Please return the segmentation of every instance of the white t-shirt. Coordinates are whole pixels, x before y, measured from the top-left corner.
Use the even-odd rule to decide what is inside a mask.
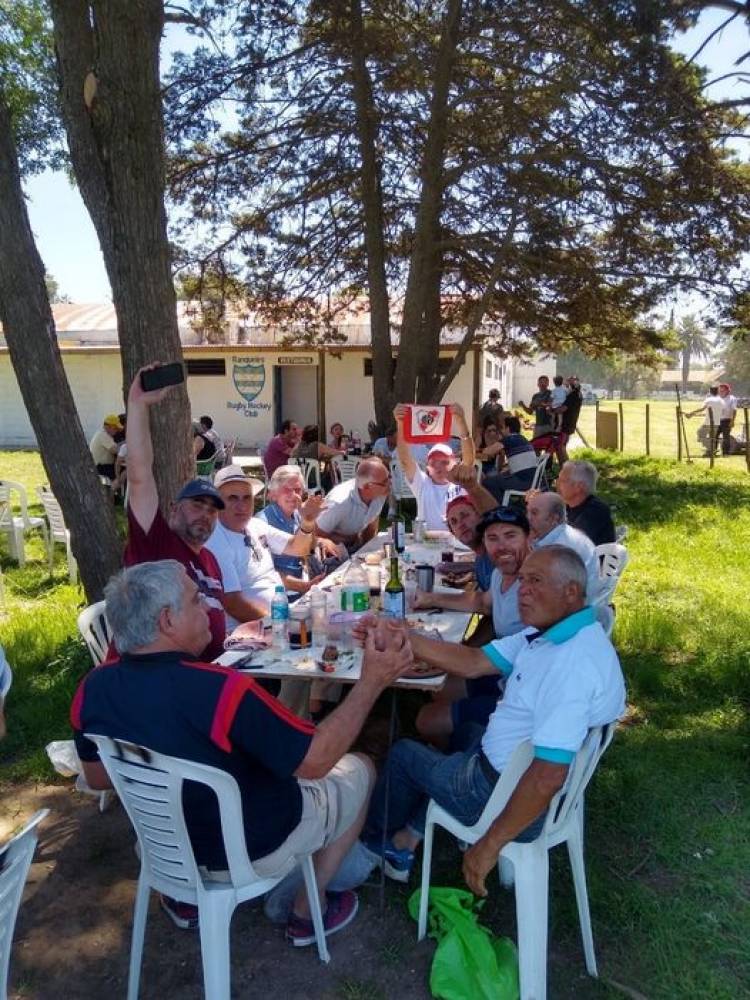
[[[568,392],[564,386],[554,386],[551,391],[551,405],[555,408],[559,407],[565,404]]]
[[[317,526],[326,533],[338,533],[344,536],[356,536],[370,523],[379,516],[387,498],[386,496],[377,497],[367,504],[362,500],[357,487],[356,477],[336,485],[325,497],[325,508],[317,518]]]
[[[731,419],[737,408],[737,401],[735,396],[731,394],[725,397],[719,397],[722,403],[721,419]]]
[[[446,530],[445,510],[449,501],[466,492],[463,488],[453,483],[439,484],[434,483],[427,473],[417,466],[414,476],[409,483],[417,501],[417,517],[424,519],[426,530]]]
[[[593,542],[580,530],[570,525],[564,523],[557,526],[541,539],[532,541],[531,546],[534,550],[555,544],[570,548],[578,554],[586,567],[587,575],[586,601],[590,604],[595,602],[602,587],[599,569],[599,562]]]
[[[491,577],[490,590],[492,601],[492,618],[495,637],[499,638],[517,633],[526,627],[521,619],[518,604],[518,598],[520,583],[517,578],[504,593],[501,589],[502,577],[498,569],[494,569]]]
[[[611,723],[623,714],[625,706],[625,685],[617,654],[598,622],[594,608],[586,607],[539,634],[532,627],[484,646],[482,651],[507,679],[504,694],[489,721],[482,743],[482,748],[493,767],[500,772],[506,767],[518,745],[527,739],[533,741],[535,757],[557,763],[569,764],[581,746],[590,728]]]
[[[718,427],[723,414],[724,405],[721,397],[717,395],[707,395],[704,400],[704,406],[706,407],[704,420],[706,424],[710,424],[710,416],[713,415],[713,423],[715,427]]]
[[[222,573],[224,593],[241,592],[245,597],[264,602],[269,608],[277,585],[281,585],[282,581],[273,564],[272,555],[283,552],[290,540],[289,534],[274,528],[261,519],[252,517],[244,533],[233,531],[218,522],[206,545],[216,558]],[[227,613],[227,627],[229,631],[240,623]]]

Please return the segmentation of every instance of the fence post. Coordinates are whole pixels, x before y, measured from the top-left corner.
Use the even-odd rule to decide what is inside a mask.
[[[646,456],[650,456],[650,404],[647,403],[645,410],[645,442]]]
[[[715,447],[714,442],[715,432],[713,412],[712,409],[708,408],[709,426],[709,432],[710,436],[709,445],[709,465],[712,470],[714,468],[715,458]]]
[[[622,453],[624,450],[624,425],[623,406],[621,402],[618,404],[619,416],[619,451]]]
[[[744,416],[745,440],[746,462],[748,472],[750,472],[750,427],[749,412],[747,407],[743,408]]]
[[[678,461],[682,461],[682,434],[680,416],[680,408],[678,404],[676,407],[676,418],[677,440],[677,453]]]

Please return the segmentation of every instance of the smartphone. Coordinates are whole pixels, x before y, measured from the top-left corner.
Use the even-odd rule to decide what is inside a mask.
[[[159,389],[168,386],[180,384],[185,381],[185,370],[182,362],[176,362],[165,364],[153,369],[141,372],[140,378],[142,391],[147,392]]]

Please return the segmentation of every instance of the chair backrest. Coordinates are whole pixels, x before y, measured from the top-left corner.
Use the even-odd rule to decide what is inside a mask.
[[[0,484],[0,531],[11,532],[14,530],[13,516],[9,500],[2,492],[2,487]]]
[[[628,526],[624,524],[615,526],[615,542],[622,544],[627,537],[628,533]]]
[[[629,560],[628,554],[625,547],[615,542],[602,544],[596,547],[595,551],[599,562],[599,570],[600,588],[596,599],[596,603],[608,602],[612,597],[622,574]]]
[[[2,654],[0,656],[0,698],[4,700],[6,699],[12,685],[13,677],[12,670]]]
[[[315,459],[300,459],[296,460],[302,473],[303,479],[306,489],[321,489],[322,487],[320,462]]]
[[[42,809],[35,813],[22,829],[3,846],[0,846],[0,996],[5,997],[7,993],[7,980],[14,927],[28,872],[38,840],[37,826],[49,813],[49,809]]]
[[[339,482],[341,482],[354,478],[361,459],[357,457],[351,458],[335,457],[332,461]]]
[[[199,478],[203,478],[212,481],[215,467],[215,457],[200,461],[196,461],[196,476]]]
[[[237,443],[237,437],[235,437],[224,441],[224,465],[226,466],[231,465]]]
[[[13,518],[13,493],[17,494],[21,517],[26,530],[30,529],[31,525],[29,520],[28,509],[28,499],[26,490],[23,484],[14,481],[4,480],[0,480],[0,506],[5,499],[8,505],[8,511],[7,515],[12,524]],[[2,519],[2,515],[0,515],[0,522]]]
[[[106,601],[100,601],[86,608],[78,615],[77,622],[78,629],[88,648],[90,654],[95,665],[99,665],[105,660],[111,640],[111,631],[106,616]]]
[[[544,827],[544,833],[551,834],[560,827],[573,808],[577,808],[580,799],[601,755],[612,740],[615,726],[614,722],[602,727],[592,727],[569,769],[564,785],[551,801]],[[509,762],[503,770],[475,828],[480,834],[484,834],[498,815],[502,812],[521,778],[533,761],[533,746],[531,741],[524,741],[515,750]]]
[[[87,737],[97,743],[100,759],[131,820],[140,844],[142,865],[149,884],[157,890],[187,902],[194,902],[203,885],[193,852],[183,813],[182,790],[185,781],[196,782],[212,789],[218,802],[221,826],[231,883],[236,887],[259,880],[248,858],[242,821],[242,806],[237,783],[231,775],[219,769],[163,754],[126,741],[88,733]],[[290,869],[295,859],[290,859]]]
[[[49,523],[51,535],[56,540],[66,541],[68,535],[68,531],[65,524],[61,508],[58,502],[51,491],[45,487],[37,487],[36,492],[42,504]]]
[[[545,451],[539,456],[530,487],[530,489],[539,489],[544,476],[546,467],[550,457],[550,451]]]

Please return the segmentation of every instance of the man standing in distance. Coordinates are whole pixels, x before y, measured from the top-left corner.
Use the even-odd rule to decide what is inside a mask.
[[[167,520],[162,516],[153,469],[154,456],[149,421],[149,408],[162,400],[172,386],[146,392],[141,385],[141,372],[158,366],[147,366],[137,373],[130,388],[128,399],[126,434],[128,461],[128,540],[124,555],[125,566],[166,559],[174,559],[181,563],[203,596],[208,614],[211,636],[210,643],[200,652],[203,659],[212,659],[221,654],[226,633],[221,572],[214,556],[205,546],[215,527],[218,511],[224,509],[224,501],[210,482],[202,479],[191,480],[183,487],[170,507]]]
[[[534,438],[550,433],[553,429],[550,412],[548,407],[551,402],[552,396],[549,386],[549,378],[545,376],[540,376],[537,381],[538,391],[534,393],[528,406],[523,401],[519,401],[519,405],[528,415],[534,415],[535,420],[534,433]]]

